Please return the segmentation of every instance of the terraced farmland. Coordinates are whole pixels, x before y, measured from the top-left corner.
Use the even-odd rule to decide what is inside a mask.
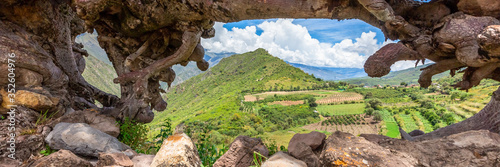
[[[337,103],[341,103],[347,101],[358,101],[363,99],[363,96],[360,94],[352,92],[343,92],[341,93],[333,94],[321,99],[317,100],[316,102],[319,104],[326,104]]]

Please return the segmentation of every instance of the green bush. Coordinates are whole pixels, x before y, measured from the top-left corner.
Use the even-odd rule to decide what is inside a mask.
[[[381,121],[382,119],[382,113],[381,115],[380,111],[375,111],[373,112],[374,120],[377,121]]]
[[[150,148],[154,147],[154,144],[147,141],[147,138],[148,130],[145,124],[137,122],[128,118],[123,119],[125,120],[119,122],[120,126],[120,133],[118,137],[117,137],[119,141],[129,146],[137,152],[139,153],[143,153],[147,154],[150,153]]]
[[[225,137],[217,131],[212,131],[209,136],[210,136],[209,140],[211,143],[220,144],[218,143],[223,143],[225,139]]]
[[[155,143],[154,148],[155,152],[158,152],[161,147],[162,144],[164,140],[165,140],[170,136],[171,136],[173,132],[172,129],[171,124],[171,120],[168,118],[167,118],[159,124],[160,129],[160,133],[155,136],[154,139],[154,140],[158,140]]]
[[[368,115],[372,115],[374,111],[374,109],[373,108],[369,108],[365,110],[365,113]]]
[[[370,107],[376,110],[380,109],[381,105],[382,105],[382,101],[379,99],[373,98],[375,99],[371,99],[367,101],[367,103],[369,106]]]

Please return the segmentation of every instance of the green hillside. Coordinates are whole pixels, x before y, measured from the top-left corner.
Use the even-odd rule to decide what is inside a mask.
[[[272,56],[263,49],[258,49],[255,51],[241,54],[222,59],[217,65],[211,68],[206,72],[192,78],[170,89],[166,95],[165,99],[168,99],[168,106],[166,111],[155,113],[155,118],[150,125],[155,125],[169,117],[172,121],[174,126],[182,122],[192,125],[198,123],[206,122],[215,130],[219,129],[222,134],[230,136],[244,133],[252,129],[257,129],[258,125],[252,124],[257,120],[262,120],[266,118],[260,117],[258,112],[244,111],[243,106],[243,97],[245,93],[274,90],[280,90],[294,88],[311,88],[324,84],[322,82],[299,69],[291,66],[282,60]],[[255,127],[244,127],[250,125],[255,125]],[[274,125],[265,125],[262,127],[269,127]],[[298,105],[297,108],[303,108]]]
[[[108,58],[106,52],[101,48],[97,39],[97,32],[93,32],[95,33],[84,33],[76,37],[75,42],[83,44],[84,48],[82,48],[88,52],[88,53],[101,61],[102,62],[111,65],[111,63]]]
[[[86,63],[86,67],[82,75],[88,83],[108,93],[114,94],[115,95],[120,96],[120,88],[118,84],[113,84],[113,79],[117,77],[117,75],[112,66],[108,64],[103,62],[95,57],[91,54],[90,56],[86,57],[85,56]]]
[[[400,83],[404,82],[408,84],[413,84],[418,85],[418,80],[421,72],[420,69],[424,68],[432,64],[425,64],[427,65],[422,65],[417,67],[399,71],[391,72],[387,75],[380,78],[363,77],[359,78],[355,78],[344,80],[347,82],[351,84],[365,84],[366,86],[383,85],[400,85]],[[450,76],[448,72],[445,72],[440,74],[433,76],[433,80],[435,80],[448,76]]]

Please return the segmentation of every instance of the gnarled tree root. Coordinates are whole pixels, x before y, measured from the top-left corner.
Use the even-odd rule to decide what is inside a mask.
[[[391,43],[383,47],[379,50],[373,55],[368,58],[364,65],[364,69],[368,76],[373,77],[381,77],[388,74],[391,70],[390,66],[391,67],[395,62],[405,60],[419,60],[423,59],[417,52],[408,48],[401,43]]]
[[[436,63],[425,68],[421,69],[422,71],[418,81],[421,87],[426,88],[430,86],[432,82],[432,76],[450,70],[456,69],[462,67],[464,67],[464,65],[456,59],[446,59],[448,60],[443,60]]]

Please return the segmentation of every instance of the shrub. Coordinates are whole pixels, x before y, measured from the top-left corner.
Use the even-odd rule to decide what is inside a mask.
[[[233,114],[233,116],[231,117],[231,121],[238,121],[242,118],[241,117],[238,113],[237,113]]]
[[[170,136],[172,135],[172,131],[171,122],[170,124],[171,120],[168,118],[167,118],[159,124],[160,129],[160,133],[153,138],[156,140],[157,140],[154,145],[155,152],[158,152],[161,147],[162,144],[164,140],[165,140]]]
[[[217,131],[212,131],[209,136],[210,136],[209,141],[212,143],[216,144],[220,144],[224,142],[225,138],[224,136]]]
[[[375,111],[373,112],[374,120],[377,121],[381,121],[382,119],[382,113],[381,115],[380,111]]]
[[[368,115],[372,115],[374,111],[374,109],[373,108],[369,108],[365,110],[365,113]]]
[[[367,101],[368,104],[371,108],[376,109],[380,109],[381,105],[382,105],[382,101],[379,99],[373,98],[375,99],[371,99]]]
[[[154,146],[148,142],[147,143],[147,138],[148,130],[145,124],[137,122],[133,120],[130,120],[127,116],[123,121],[119,122],[120,126],[120,133],[118,137],[118,140],[123,143],[129,146],[137,152],[140,153],[149,153],[149,148]]]

